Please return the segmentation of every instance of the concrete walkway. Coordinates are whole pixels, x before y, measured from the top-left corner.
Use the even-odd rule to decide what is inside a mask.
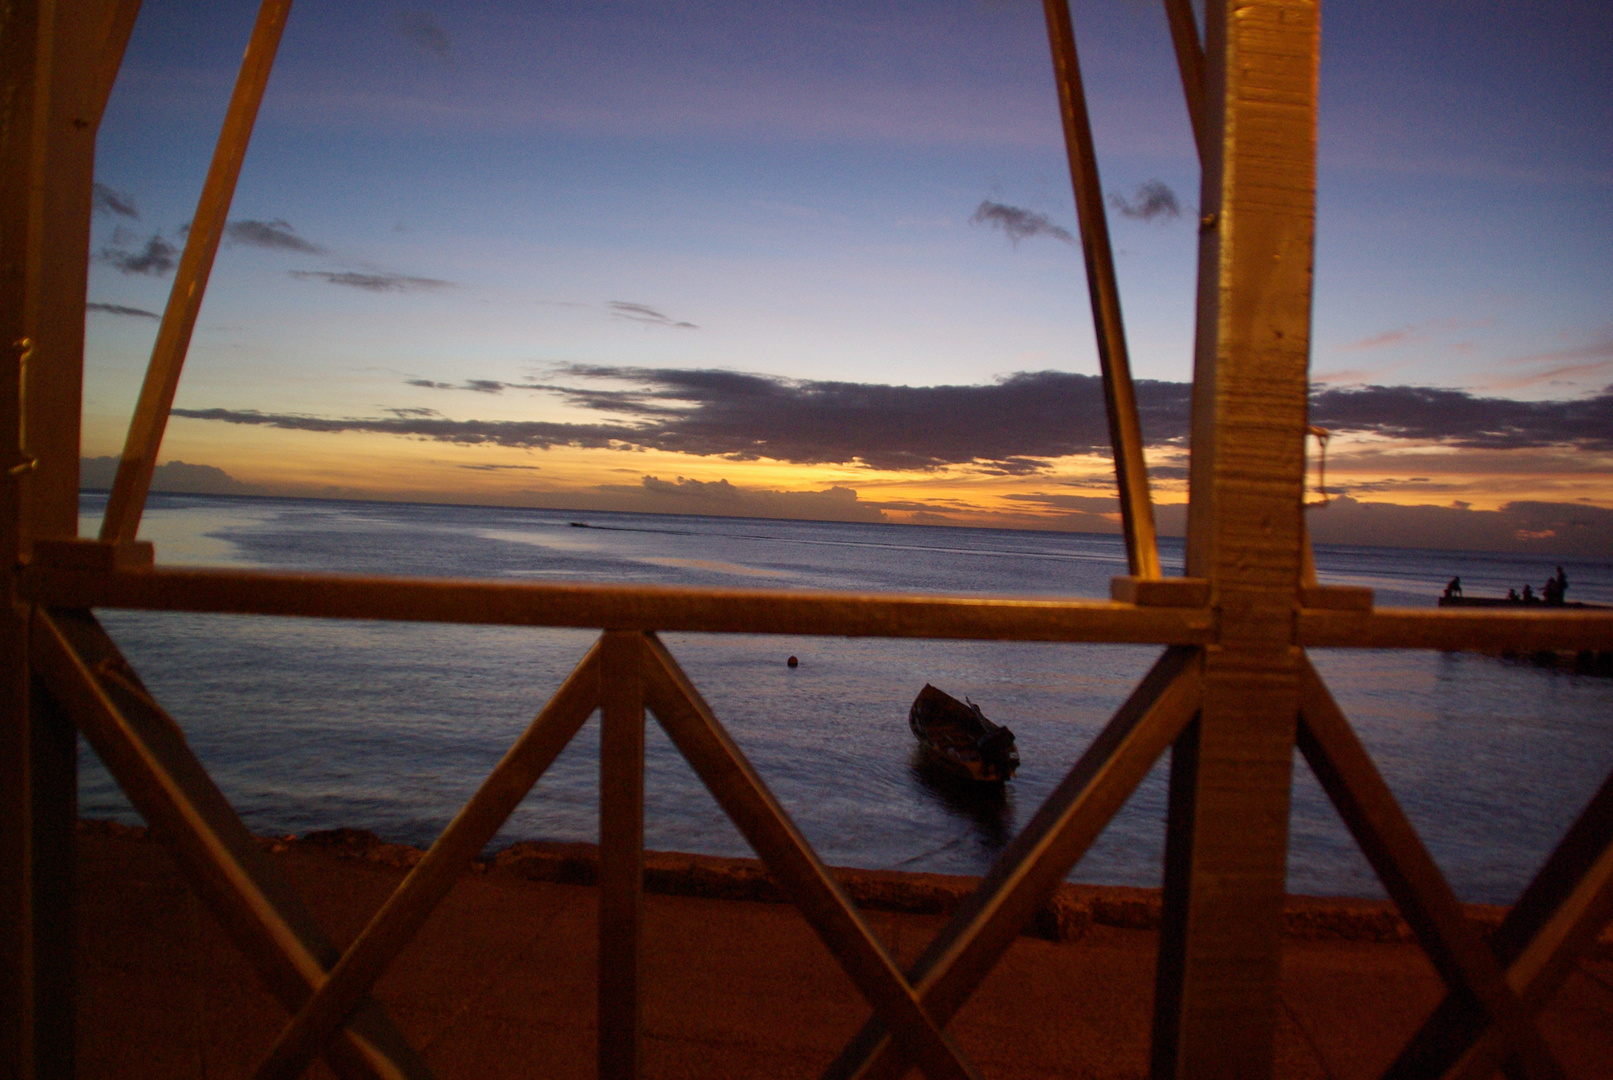
[[[81,832],[80,1076],[93,1077],[246,1077],[285,1019],[157,844],[131,831],[99,829]],[[594,1072],[595,889],[486,871],[466,875],[376,990],[439,1078],[588,1077]],[[815,1077],[868,1015],[859,997],[794,909],[781,904],[677,895],[648,895],[644,968],[645,1075],[651,1077]],[[1022,937],[950,1029],[985,1078],[1146,1076],[1155,933],[1094,923],[1072,942]],[[1286,951],[1278,1059],[1284,1077],[1350,1078],[1376,1076],[1440,996],[1442,985],[1415,946],[1396,942],[1290,940]],[[276,853],[315,915],[338,943],[350,941],[403,875],[403,868],[294,843]],[[1613,963],[1604,956],[1576,970],[1542,1019],[1547,1037],[1573,1077],[1613,1077]],[[870,911],[867,918],[903,964],[911,960],[945,921],[942,915]]]

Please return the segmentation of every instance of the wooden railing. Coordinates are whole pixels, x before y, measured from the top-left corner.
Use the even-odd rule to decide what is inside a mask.
[[[22,595],[34,605],[29,661],[37,681],[92,746],[292,1017],[257,1075],[293,1077],[321,1050],[347,1075],[425,1075],[369,990],[588,717],[602,714],[599,1029],[602,1076],[637,1073],[644,727],[652,713],[869,1002],[874,1016],[828,1071],[830,1076],[891,1076],[916,1063],[930,1076],[972,1076],[944,1028],[1162,755],[1173,747],[1173,777],[1194,754],[1207,644],[1213,644],[1215,611],[1073,601],[1022,601],[616,588],[142,569],[61,569],[35,564],[24,574]],[[611,626],[351,946],[340,954],[329,945],[186,746],[182,735],[86,609],[91,606],[542,626]],[[936,940],[906,973],[895,964],[650,627],[700,631],[1160,643],[1166,651]],[[1453,993],[1401,1060],[1421,1076],[1435,1053],[1497,1064],[1511,1051],[1549,1071],[1550,1056],[1531,1019],[1613,911],[1613,778],[1607,783],[1515,909],[1492,950],[1483,944],[1315,670],[1302,661],[1298,746]],[[1506,638],[1553,646],[1613,647],[1613,612],[1531,613],[1507,615]],[[1371,642],[1416,613],[1311,610],[1297,621],[1349,619],[1351,644]],[[1494,633],[1490,611],[1430,619],[1450,636]],[[1179,958],[1164,949],[1159,963],[1162,996]],[[1192,809],[1173,784],[1172,829]]]
[[[369,990],[587,717],[601,713],[599,1068],[605,1078],[638,1075],[644,723],[653,715],[865,997],[872,1014],[825,1075],[893,1078],[914,1064],[931,1078],[975,1075],[947,1034],[948,1023],[1155,763],[1170,751],[1164,902],[1154,1005],[1152,1070],[1156,1077],[1271,1075],[1290,774],[1298,747],[1449,988],[1388,1075],[1482,1077],[1503,1066],[1535,1078],[1561,1074],[1534,1018],[1613,911],[1613,777],[1604,783],[1489,941],[1481,939],[1306,654],[1310,647],[1613,650],[1613,612],[1375,610],[1366,591],[1318,587],[1309,570],[1302,518],[1318,27],[1308,0],[1211,0],[1203,46],[1187,0],[1165,0],[1205,178],[1187,578],[1162,579],[1072,29],[1062,0],[1045,4],[1103,363],[1131,576],[1115,581],[1113,601],[996,599],[542,585],[158,568],[135,536],[173,390],[287,3],[265,0],[175,286],[99,542],[76,538],[83,294],[94,133],[137,3],[91,0],[0,9],[0,181],[5,274],[0,313],[10,368],[0,379],[0,429],[16,448],[0,488],[0,535],[17,558],[0,624],[0,908],[6,976],[0,1008],[0,1067],[23,1079],[73,1075],[73,844],[76,736],[93,747],[291,1017],[257,1075],[291,1077],[321,1053],[341,1076],[424,1077],[428,1072]],[[95,607],[592,628],[601,638],[349,948],[336,950],[247,830],[93,614]],[[1160,644],[1164,653],[934,941],[906,971],[892,960],[656,635],[669,631]]]

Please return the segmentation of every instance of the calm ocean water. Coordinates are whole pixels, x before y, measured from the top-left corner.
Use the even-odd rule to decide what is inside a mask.
[[[1061,777],[1159,653],[1158,648],[670,634],[663,639],[826,862],[867,867],[980,874]],[[278,834],[339,826],[365,827],[392,841],[428,845],[591,645],[592,632],[105,611],[101,618],[254,832]],[[636,584],[1099,597],[1126,567],[1119,538],[1075,534],[196,496],[153,495],[144,523],[162,564]],[[1470,901],[1509,903],[1613,764],[1613,680],[1483,656],[1383,650],[1318,650],[1312,657],[1458,893]],[[1014,728],[1024,765],[997,801],[965,798],[922,768],[905,721],[909,702],[928,680]],[[1335,547],[1316,552],[1323,582],[1371,586],[1380,606],[1430,607],[1447,578],[1460,573],[1469,596],[1545,582],[1556,562],[1502,555]],[[652,721],[647,742],[646,842],[651,848],[742,855],[749,849]],[[1305,894],[1382,895],[1375,879],[1303,762],[1297,757],[1289,888]],[[597,833],[597,721],[590,721],[512,817],[493,846],[523,839],[593,840]],[[1154,885],[1160,880],[1165,764],[1160,764],[1071,877],[1089,882]],[[139,820],[87,749],[82,750],[81,814]],[[1613,604],[1613,563],[1564,560],[1572,599]],[[95,534],[105,496],[85,493],[83,534]],[[1167,572],[1180,572],[1180,542],[1164,541]]]

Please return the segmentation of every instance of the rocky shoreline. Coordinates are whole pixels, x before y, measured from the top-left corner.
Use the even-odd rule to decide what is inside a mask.
[[[1146,930],[1158,928],[1162,898],[1158,889],[1064,883],[1025,930],[1027,934],[1057,942],[1078,941],[1091,926]],[[759,860],[668,852],[645,851],[645,890],[657,894],[776,903],[787,902],[783,892]],[[1348,898],[1289,896],[1284,911],[1284,933],[1292,939],[1314,941],[1400,942],[1414,940],[1414,934],[1389,901]],[[863,909],[922,914],[950,914],[974,891],[979,879],[967,876],[830,867],[846,894]],[[590,886],[597,881],[598,851],[594,844],[523,840],[471,865],[473,873],[509,875],[527,880]],[[302,836],[259,837],[259,845],[272,852],[303,851],[409,869],[425,855],[420,849],[386,842],[366,829],[315,830]],[[1498,926],[1507,908],[1490,905],[1464,905],[1469,917],[1486,935]],[[147,838],[147,827],[84,819],[79,831]],[[1599,957],[1613,956],[1613,928],[1604,928],[1593,954]]]

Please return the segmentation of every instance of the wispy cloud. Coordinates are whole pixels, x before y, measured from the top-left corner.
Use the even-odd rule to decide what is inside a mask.
[[[438,390],[460,390],[488,394],[498,394],[508,389],[546,390],[554,388],[547,384],[529,383],[512,383],[495,380],[481,379],[467,379],[457,383],[450,383],[421,378],[406,380],[406,385]]]
[[[696,324],[687,321],[675,320],[656,309],[643,304],[620,301],[609,301],[606,306],[615,318],[646,324],[674,328],[697,329]]]
[[[1384,331],[1345,345],[1343,348],[1350,350],[1367,350],[1417,341],[1426,338],[1419,327],[1410,325]]]
[[[92,212],[138,220],[140,216],[132,198],[99,182],[94,182],[92,188]]]
[[[451,37],[430,14],[410,11],[399,13],[394,20],[400,35],[424,51],[446,61],[449,57],[451,48]]]
[[[1429,320],[1407,324],[1382,331],[1337,347],[1349,351],[1369,350],[1428,341],[1438,335],[1492,324],[1492,319],[1467,320],[1446,318]]]
[[[973,224],[979,224],[998,229],[1005,233],[1015,247],[1023,239],[1041,235],[1051,236],[1066,243],[1074,243],[1074,237],[1068,230],[1052,222],[1046,214],[988,200],[982,200],[969,220]]]
[[[161,319],[159,314],[144,309],[121,305],[97,302],[87,302],[85,306],[87,311],[93,311],[122,316],[145,318],[155,320]]]
[[[324,249],[297,235],[291,225],[283,219],[264,221],[244,219],[227,223],[224,235],[233,243],[274,250],[284,250],[310,254],[322,254]]]
[[[96,258],[113,266],[125,274],[139,274],[163,277],[173,270],[177,262],[178,249],[159,234],[153,234],[139,251],[113,246],[103,248]]]
[[[1599,381],[1613,374],[1613,327],[1604,330],[1598,339],[1588,344],[1559,350],[1553,350],[1509,359],[1504,363],[1510,367],[1546,365],[1535,371],[1485,380],[1486,388],[1499,390],[1520,389],[1532,386],[1565,383]]]
[[[1358,385],[1382,378],[1386,369],[1378,368],[1357,367],[1324,372],[1312,372],[1311,376],[1313,388],[1324,384],[1347,385]]]
[[[1161,180],[1153,179],[1138,185],[1130,198],[1116,192],[1109,193],[1108,201],[1115,210],[1127,218],[1146,221],[1165,221],[1180,217],[1181,210],[1179,201],[1174,191]]]
[[[443,280],[410,276],[391,272],[372,273],[349,271],[323,271],[289,270],[290,276],[302,280],[314,280],[371,292],[391,292],[432,291],[453,287],[453,283]]]

